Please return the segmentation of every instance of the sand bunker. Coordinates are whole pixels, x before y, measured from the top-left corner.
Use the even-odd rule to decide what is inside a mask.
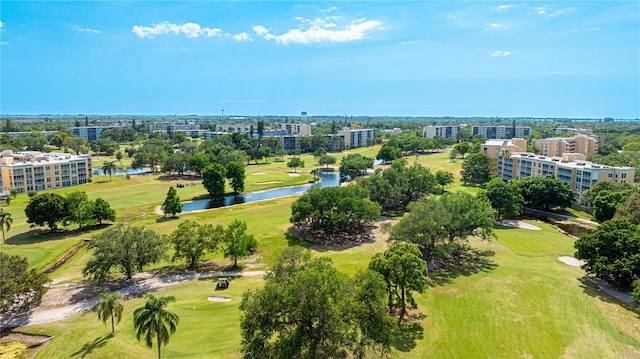
[[[257,172],[255,173],[251,174],[253,175],[263,175],[267,173],[264,172]]]
[[[208,301],[217,302],[227,302],[231,301],[231,298],[224,297],[220,296],[210,296],[212,297],[208,297]]]
[[[256,182],[255,184],[259,185],[270,184],[274,184],[281,183],[284,181],[269,181],[265,182]]]
[[[585,262],[581,260],[579,260],[573,257],[569,256],[559,256],[558,259],[559,260],[564,263],[571,266],[578,267],[579,267],[586,263]]]
[[[500,224],[500,225],[510,227],[522,229],[533,230],[541,230],[540,228],[536,226],[523,221],[517,220],[504,220],[497,223]]]
[[[300,176],[300,174],[298,173],[288,173],[289,176],[296,177]]]

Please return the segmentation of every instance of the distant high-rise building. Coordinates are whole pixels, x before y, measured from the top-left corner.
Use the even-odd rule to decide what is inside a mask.
[[[598,149],[598,139],[593,136],[579,134],[572,137],[564,138],[551,138],[534,140],[534,145],[539,153],[545,156],[561,156],[566,153],[580,153],[584,154],[591,153],[597,153]]]
[[[532,127],[516,126],[514,134],[514,126],[472,126],[472,136],[481,135],[485,137],[485,139],[510,139],[515,137],[519,137],[521,138],[532,134]]]
[[[122,128],[126,126],[114,125],[108,125],[106,126],[90,126],[70,127],[69,129],[74,135],[82,137],[88,142],[98,140],[100,139],[100,135],[104,130],[118,128]]]
[[[371,129],[350,129],[346,128],[337,132],[338,134],[344,136],[345,146],[347,148],[353,148],[364,147],[370,145],[375,139],[375,130]]]
[[[494,139],[488,140],[483,144],[481,146],[481,151],[486,154],[492,157],[497,157],[500,153],[504,153],[504,151],[509,151],[510,153],[519,152],[526,152],[527,148],[527,141],[522,138],[514,138],[509,140],[505,139]]]
[[[423,137],[432,138],[438,136],[444,138],[451,138],[456,139],[460,128],[460,126],[424,126],[422,129]]]

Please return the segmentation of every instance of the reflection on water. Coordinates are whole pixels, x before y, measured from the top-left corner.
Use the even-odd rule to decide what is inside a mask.
[[[151,172],[151,168],[119,168],[116,172],[111,175],[116,176],[125,176],[126,174],[133,175],[141,174],[145,173],[149,173]],[[105,175],[102,169],[100,168],[94,168],[93,170],[93,174],[96,175]]]
[[[208,200],[201,200],[186,202],[183,203],[183,209],[182,213],[188,213],[194,211],[234,205],[284,197],[293,195],[304,194],[311,186],[316,186],[321,188],[339,186],[340,184],[340,178],[338,173],[320,173],[321,181],[316,183],[299,186],[272,189],[263,191],[244,194],[237,196],[230,195],[225,196],[224,200],[214,201]]]

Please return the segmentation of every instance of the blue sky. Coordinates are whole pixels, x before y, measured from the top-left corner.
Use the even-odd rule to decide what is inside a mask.
[[[100,1],[32,2],[0,1],[0,114],[176,114],[225,115],[299,115],[302,110],[312,115],[357,115],[640,118],[640,1],[574,2],[492,1],[328,2],[302,1],[226,1],[154,2]]]

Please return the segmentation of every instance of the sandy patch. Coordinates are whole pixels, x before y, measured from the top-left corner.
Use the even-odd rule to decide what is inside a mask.
[[[282,181],[269,181],[265,182],[257,182],[254,184],[260,185],[269,184],[273,184],[282,183]]]
[[[298,173],[288,173],[288,175],[292,177],[297,177],[301,175]]]
[[[564,263],[571,266],[578,267],[579,267],[585,264],[585,262],[581,260],[579,260],[573,257],[569,256],[559,256],[558,259],[559,260]]]
[[[264,175],[268,173],[263,172],[257,172],[250,175]]]
[[[533,230],[541,230],[540,228],[536,226],[523,221],[517,220],[504,220],[497,223],[500,224],[500,225],[510,227],[522,229]]]
[[[210,296],[212,297],[208,297],[208,301],[217,302],[227,302],[231,301],[231,298],[224,297],[220,296]]]

